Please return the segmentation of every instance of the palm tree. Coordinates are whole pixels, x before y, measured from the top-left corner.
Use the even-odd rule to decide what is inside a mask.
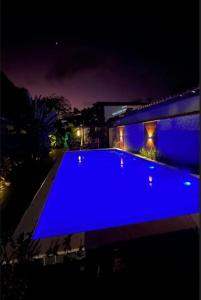
[[[39,240],[37,241],[32,240],[32,232],[28,232],[30,233],[21,233],[16,240],[14,246],[14,252],[15,252],[18,263],[23,263],[30,262],[34,257],[40,253],[40,249],[39,245],[40,241]]]
[[[56,120],[56,116],[57,116],[55,111],[48,111],[47,105],[46,104],[44,100],[39,97],[34,99],[32,105],[32,113],[31,117],[27,126],[27,131],[28,141],[27,145],[33,159],[39,158],[48,153],[49,149],[50,143],[49,135],[54,132],[54,127]]]

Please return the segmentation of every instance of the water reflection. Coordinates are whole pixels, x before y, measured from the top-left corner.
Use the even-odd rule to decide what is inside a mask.
[[[78,158],[78,162],[79,166],[81,164],[83,164],[84,158],[84,156],[79,155]]]
[[[120,160],[120,167],[123,168],[124,166],[124,161],[122,157]]]
[[[149,185],[151,188],[153,184],[153,177],[151,176],[148,177]]]

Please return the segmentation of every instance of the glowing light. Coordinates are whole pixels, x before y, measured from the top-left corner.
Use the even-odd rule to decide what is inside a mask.
[[[153,177],[151,176],[149,176],[149,182],[152,183],[153,179]]]
[[[186,186],[191,186],[191,182],[189,181],[185,181],[184,184]]]
[[[154,169],[156,167],[153,166],[149,166],[149,169]]]
[[[152,187],[153,183],[153,177],[151,176],[149,176],[148,180],[149,178],[149,186]]]
[[[121,158],[120,163],[121,168],[123,168],[124,164],[123,158]]]
[[[174,217],[195,214],[199,213],[199,205],[198,201],[199,193],[199,178],[193,177],[175,169],[171,169],[166,166],[161,166],[154,162],[155,170],[148,170],[152,163],[146,161],[139,158],[133,162],[133,154],[125,153],[123,157],[124,163],[124,169],[120,168],[120,157],[116,155],[121,151],[105,150],[77,151],[67,151],[64,155],[51,187],[51,193],[48,194],[45,205],[42,211],[33,235],[31,239],[37,240],[45,238],[51,239],[60,235],[68,235],[72,233],[84,232],[96,230],[102,230],[113,227],[126,226],[129,224],[136,224],[147,223],[153,221],[169,219]],[[188,188],[183,185],[184,181],[189,181],[193,184]],[[78,156],[80,156],[85,163],[80,165],[78,163]],[[152,186],[149,185],[149,176],[153,176]],[[100,188],[101,183],[104,185]]]
[[[54,135],[49,135],[50,141],[51,148],[52,147],[56,147],[57,141],[56,140],[56,136]]]
[[[155,121],[153,122],[149,122],[145,123],[145,128],[147,133],[147,137],[146,146],[148,149],[155,148],[154,139],[154,135],[156,128],[156,123]]]
[[[127,106],[122,106],[122,109],[117,111],[111,114],[114,116],[118,115],[126,111],[127,110]]]
[[[154,149],[155,148],[154,141],[152,138],[148,138],[146,145],[146,147],[150,149],[153,148]]]
[[[80,129],[78,129],[77,132],[77,136],[80,137],[81,133]]]
[[[122,149],[124,149],[124,127],[119,127],[119,147]]]
[[[151,123],[146,123],[145,126],[147,132],[148,138],[152,138],[154,134],[156,127],[156,126],[155,122],[149,122]]]
[[[119,131],[120,136],[120,140],[124,139],[123,138],[123,128],[120,128],[120,133]]]
[[[78,156],[78,162],[81,163],[81,156]]]

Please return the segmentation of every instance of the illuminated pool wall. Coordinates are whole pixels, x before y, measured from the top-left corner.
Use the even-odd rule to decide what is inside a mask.
[[[199,113],[194,115],[184,116],[168,119],[161,120],[157,122],[157,148],[161,154],[164,158],[174,162],[178,162],[184,164],[194,167],[199,166],[200,139],[200,124]]]
[[[137,152],[140,148],[144,147],[144,137],[145,133],[144,124],[142,123],[138,124],[134,124],[125,126],[124,131],[124,143],[125,150],[132,152]]]
[[[153,148],[159,151],[162,160],[170,163],[175,163],[182,166],[196,168],[198,171],[200,159],[200,122],[199,113],[200,109],[199,98],[199,92],[196,91],[196,94],[185,95],[181,97],[177,97],[150,107],[145,108],[116,121],[113,128],[110,128],[109,134],[110,136],[110,147],[117,147],[132,152],[137,152],[142,148],[150,149]],[[120,140],[120,134],[121,136],[121,143]]]
[[[199,167],[200,136],[200,123],[199,114],[195,114],[193,115],[181,116],[173,118],[169,118],[161,120],[156,120],[156,126],[154,134],[154,146],[159,152],[162,158],[169,161],[181,164],[192,167]],[[138,152],[142,148],[148,148],[147,138],[145,136],[146,127],[150,122],[121,126],[123,129],[123,138],[121,135],[121,140],[123,139],[124,143],[122,145],[122,142],[118,143],[118,140],[120,140],[120,135],[119,133],[120,127],[113,128],[113,137],[116,137],[117,142],[114,145],[114,139],[110,138],[110,147],[116,147],[132,152]]]

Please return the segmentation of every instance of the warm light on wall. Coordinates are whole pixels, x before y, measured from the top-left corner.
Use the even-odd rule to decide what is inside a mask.
[[[147,131],[147,134],[149,138],[152,138],[154,134],[156,126],[155,123],[147,123],[146,122],[145,127]]]
[[[80,137],[81,133],[80,129],[78,129],[77,132],[77,136]]]
[[[119,133],[120,141],[123,140],[123,127],[120,127],[119,129]]]
[[[154,143],[153,138],[148,138],[146,145],[147,148],[152,149],[150,148],[155,148],[155,147]]]
[[[124,127],[119,127],[119,147],[122,149],[124,149]]]
[[[149,123],[145,123],[145,127],[147,134],[146,145],[145,143],[146,147],[146,148],[151,149],[155,149],[155,140],[154,142],[155,138],[154,138],[156,127],[156,122],[147,122]]]

